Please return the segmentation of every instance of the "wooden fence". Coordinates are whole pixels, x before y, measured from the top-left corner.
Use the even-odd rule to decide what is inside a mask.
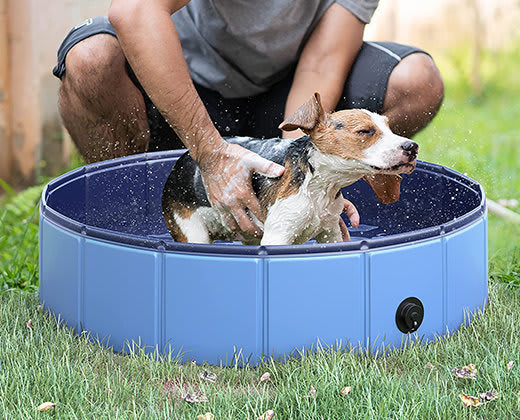
[[[40,172],[54,174],[67,164],[70,152],[70,146],[60,122],[57,104],[57,94],[60,82],[52,74],[51,69],[55,65],[57,48],[69,29],[88,17],[106,14],[110,0],[54,0],[50,1],[32,0],[0,0],[0,178],[15,186],[23,186],[32,184]]]

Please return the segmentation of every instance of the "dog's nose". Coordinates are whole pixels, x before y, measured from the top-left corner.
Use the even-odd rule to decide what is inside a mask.
[[[408,152],[412,154],[417,154],[418,148],[419,148],[418,144],[412,141],[405,141],[401,146],[402,149],[406,152]]]
[[[407,157],[408,161],[411,162],[417,158],[417,155],[419,147],[418,144],[412,141],[409,140],[404,142],[401,146],[403,150],[403,155]]]

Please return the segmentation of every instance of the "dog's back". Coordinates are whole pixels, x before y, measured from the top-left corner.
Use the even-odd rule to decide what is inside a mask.
[[[203,183],[199,168],[187,151],[178,159],[166,181],[163,192],[162,201],[163,212],[167,226],[175,241],[186,241],[187,239],[176,222],[174,215],[183,219],[191,217],[192,213],[200,208],[211,207]],[[230,143],[237,144],[269,160],[285,166],[288,161],[291,168],[290,184],[297,188],[304,178],[309,165],[306,152],[312,147],[310,137],[305,136],[297,139],[282,139],[278,138],[264,139],[257,139],[249,137],[234,137],[224,138]],[[252,177],[253,189],[261,204],[264,211],[271,202],[279,189],[280,179],[273,179],[254,173]],[[223,237],[214,237],[211,239],[230,239]]]

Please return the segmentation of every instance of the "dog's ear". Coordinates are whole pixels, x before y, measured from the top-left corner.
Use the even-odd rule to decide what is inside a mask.
[[[384,204],[388,204],[396,202],[399,198],[400,194],[400,184],[403,178],[399,175],[376,174],[372,175],[367,175],[362,178],[371,186],[375,193],[379,201]]]
[[[298,108],[295,112],[279,125],[279,129],[286,131],[293,131],[301,128],[307,134],[313,130],[319,122],[324,123],[325,121],[325,112],[323,109],[319,93],[315,92],[312,98]]]

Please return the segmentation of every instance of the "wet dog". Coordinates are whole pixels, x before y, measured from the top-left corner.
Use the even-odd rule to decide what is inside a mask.
[[[323,111],[319,94],[315,93],[313,97],[278,127],[286,131],[300,129],[307,135],[297,139],[269,139],[263,140],[246,137],[230,137],[225,141],[238,144],[272,161],[285,166],[285,171],[281,177],[273,179],[254,173],[252,179],[253,189],[261,203],[262,221],[249,214],[264,230],[262,240],[229,230],[221,213],[210,205],[198,167],[188,153],[180,157],[174,166],[165,184],[162,200],[163,213],[166,224],[173,239],[180,242],[211,243],[216,240],[241,240],[245,244],[283,245],[303,243],[314,237],[319,242],[337,242],[343,239],[338,221],[345,205],[340,189],[363,178],[370,184],[379,200],[385,204],[399,200],[401,173],[411,173],[415,168],[418,149],[417,143],[392,133],[386,117],[364,110],[345,110],[328,114]]]

